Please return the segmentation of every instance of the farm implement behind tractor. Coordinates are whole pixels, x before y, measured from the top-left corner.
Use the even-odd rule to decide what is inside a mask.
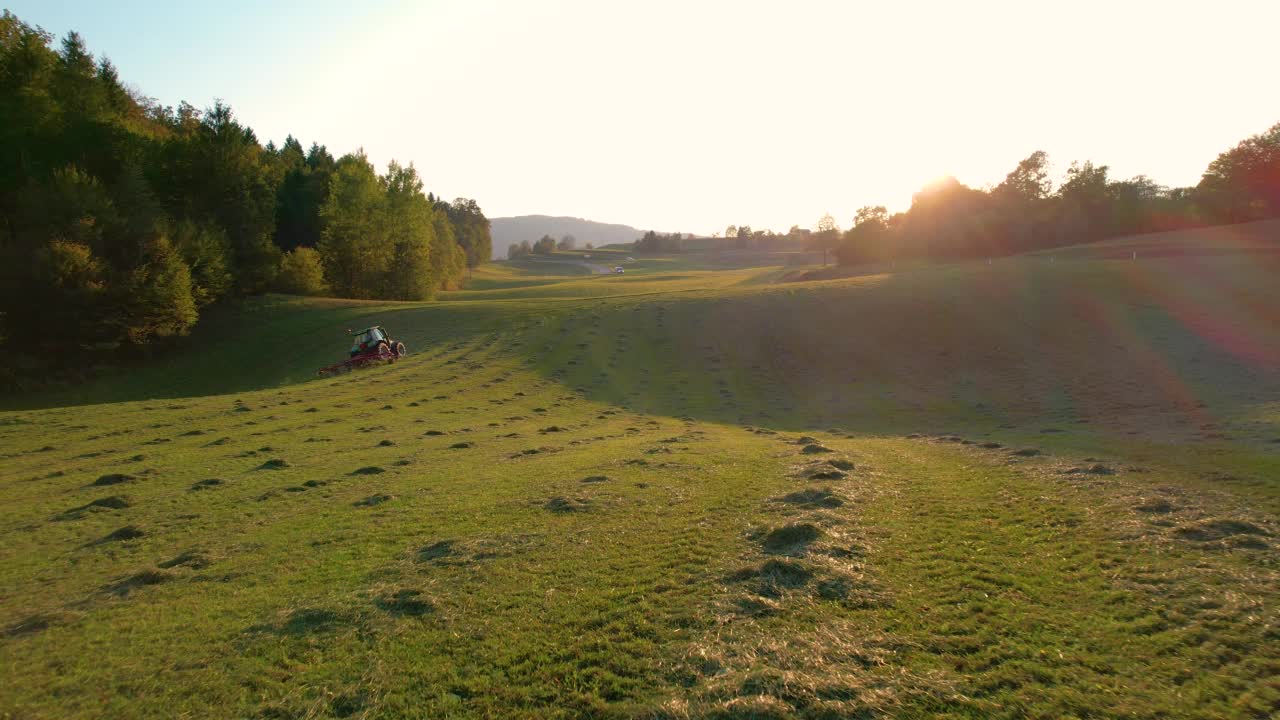
[[[382,326],[373,326],[360,331],[350,333],[355,339],[349,353],[349,358],[343,361],[320,369],[317,374],[322,376],[337,374],[376,363],[391,363],[407,354],[407,349],[402,342],[392,339]]]

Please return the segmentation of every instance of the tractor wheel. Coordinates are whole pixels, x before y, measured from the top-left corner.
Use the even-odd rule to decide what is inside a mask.
[[[403,357],[407,355],[407,350],[405,346],[402,342],[397,341],[394,345],[394,354],[398,357]]]

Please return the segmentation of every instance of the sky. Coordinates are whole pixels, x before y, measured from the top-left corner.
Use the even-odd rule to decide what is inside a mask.
[[[874,2],[648,0],[642,3],[601,0],[390,0],[285,2],[229,0],[219,2],[6,0],[1,5],[57,36],[78,30],[96,55],[111,58],[125,82],[166,105],[227,103],[264,143],[294,135],[306,146],[317,140],[337,156],[361,148],[381,170],[389,160],[415,163],[428,188],[445,197],[474,197],[489,217],[529,214],[567,215],[652,229],[711,234],[731,224],[784,231],[793,225],[810,228],[827,212],[846,228],[861,205],[905,210],[919,187],[948,174],[975,188],[997,184],[1023,157],[1046,150],[1058,178],[1075,159],[1109,165],[1115,179],[1144,174],[1167,186],[1193,185],[1217,154],[1280,121],[1275,32],[1280,23],[1277,0],[1137,0]]]

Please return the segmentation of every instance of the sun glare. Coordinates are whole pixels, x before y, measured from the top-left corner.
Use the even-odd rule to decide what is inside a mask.
[[[867,1],[323,0],[309,3],[7,0],[0,15],[0,286],[0,676],[0,720],[195,717],[588,719],[1043,717],[1238,719],[1280,715],[1280,108],[1273,59],[1280,0]]]

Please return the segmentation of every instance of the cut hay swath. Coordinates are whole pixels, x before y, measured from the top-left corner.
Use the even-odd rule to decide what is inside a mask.
[[[384,350],[380,352],[358,355],[345,360],[320,369],[316,372],[320,376],[324,376],[340,374],[356,369],[379,363],[393,363],[397,357],[394,353]]]

